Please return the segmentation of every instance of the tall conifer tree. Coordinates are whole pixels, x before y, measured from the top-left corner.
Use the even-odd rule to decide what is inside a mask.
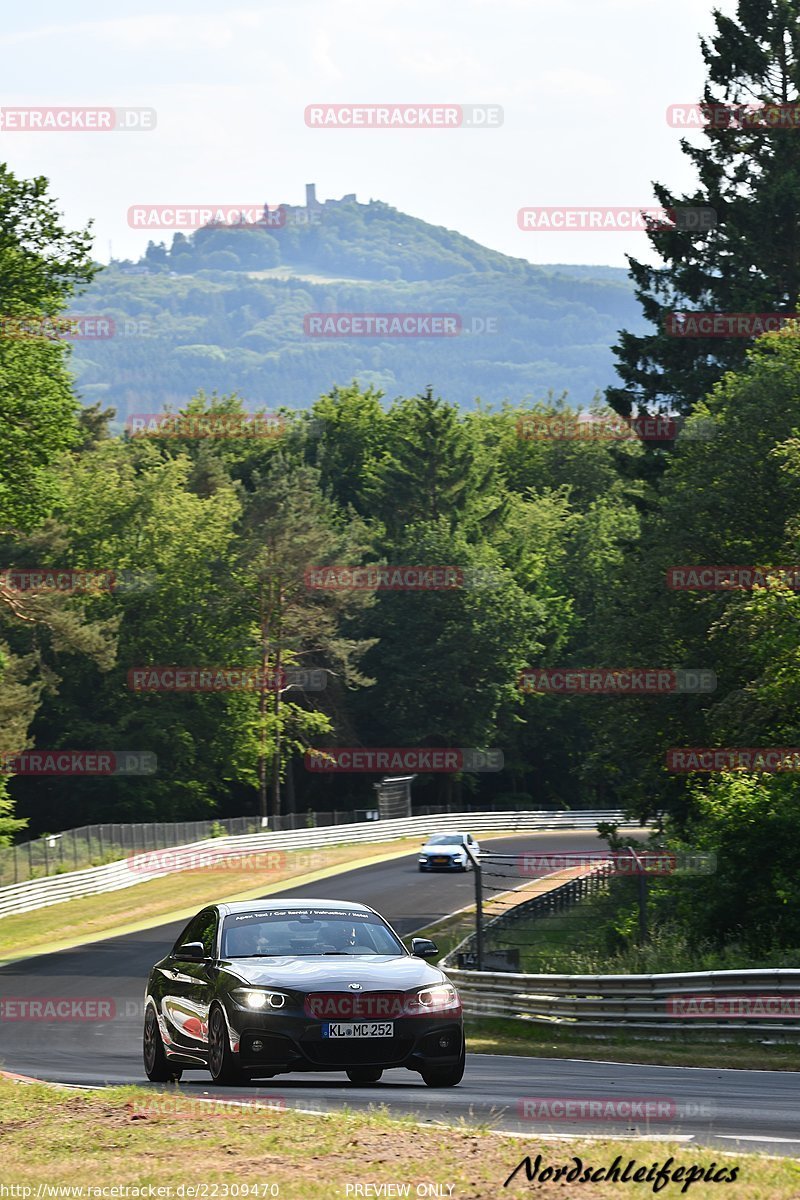
[[[607,389],[608,403],[623,416],[634,410],[689,412],[726,370],[740,367],[753,338],[737,336],[713,337],[678,336],[667,331],[672,313],[707,312],[738,313],[795,312],[800,294],[800,0],[739,0],[735,19],[715,10],[716,33],[700,42],[708,73],[702,101],[705,126],[702,146],[683,138],[680,146],[698,171],[698,188],[693,194],[675,195],[660,183],[653,186],[659,204],[666,208],[709,207],[716,211],[716,228],[705,231],[684,227],[653,229],[646,235],[664,263],[654,267],[629,257],[636,294],[655,331],[639,336],[622,330],[617,347],[617,371],[625,385]],[[729,108],[750,111],[744,119],[728,115]]]

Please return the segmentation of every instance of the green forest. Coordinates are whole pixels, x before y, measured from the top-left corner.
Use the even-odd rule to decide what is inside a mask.
[[[0,793],[0,835],[4,840],[96,821],[140,821],[372,807],[375,774],[309,771],[307,754],[335,747],[469,748],[503,753],[502,770],[417,773],[414,802],[514,808],[623,808],[636,818],[662,817],[669,843],[717,854],[717,874],[696,881],[670,915],[694,939],[767,950],[800,946],[800,798],[791,754],[774,767],[679,769],[668,752],[692,747],[797,748],[800,705],[800,322],[755,339],[672,341],[661,332],[667,310],[797,312],[800,140],[794,130],[709,128],[703,152],[685,145],[701,177],[695,194],[678,198],[656,184],[661,204],[708,204],[727,217],[714,231],[664,230],[647,234],[663,266],[630,265],[637,301],[656,334],[623,328],[615,348],[620,382],[592,417],[679,412],[686,421],[670,443],[618,436],[530,436],[533,418],[569,424],[566,399],[457,402],[451,373],[396,396],[354,372],[345,352],[314,367],[327,382],[300,407],[268,378],[258,399],[240,394],[224,353],[210,370],[208,328],[250,339],[250,354],[269,354],[275,324],[289,327],[302,306],[298,292],[267,300],[254,284],[211,278],[212,270],[241,271],[274,254],[262,233],[212,231],[166,250],[150,249],[154,277],[135,277],[151,299],[132,314],[163,312],[169,297],[177,324],[206,297],[196,328],[194,376],[203,386],[178,394],[172,408],[193,424],[130,436],[113,407],[82,403],[71,371],[82,354],[57,337],[0,338],[0,726],[4,759],[31,748],[146,752],[158,766],[151,774],[91,778],[6,774]],[[44,178],[22,179],[0,168],[0,287],[5,315],[56,317],[128,287],[118,268],[100,270],[90,256],[90,232],[66,229]],[[387,250],[380,264],[364,249],[369,223],[407,225],[380,206],[352,212],[337,210],[349,233],[336,240],[329,225],[313,259],[333,270],[395,272],[396,286],[464,275],[477,298],[485,278],[506,273],[505,297],[531,287],[531,269],[457,239],[420,241],[415,259]],[[765,79],[783,70],[787,89],[800,86],[800,58],[785,58],[786,27],[754,6],[739,22],[717,15],[717,33],[706,48],[711,78],[705,99],[766,92]],[[714,689],[638,695],[554,694],[521,686],[521,673],[531,669],[705,671]],[[244,669],[326,684],[182,692],[132,689],[131,672],[155,667]],[[398,590],[310,585],[315,569],[381,566],[449,571],[454,586]],[[116,586],[72,588],[23,581],[44,570],[113,574]],[[150,359],[116,360],[140,411],[148,411]],[[256,410],[283,415],[266,436],[253,436],[243,418]],[[691,581],[703,567],[723,568],[714,587]],[[287,240],[277,261],[298,261],[308,250]],[[726,570],[749,566],[749,583],[732,585]],[[558,335],[574,349],[575,332],[561,313]],[[520,336],[519,353],[528,365],[538,351]],[[461,343],[448,351],[472,378]],[[564,278],[563,289],[599,285]],[[758,215],[771,208],[769,236]]]

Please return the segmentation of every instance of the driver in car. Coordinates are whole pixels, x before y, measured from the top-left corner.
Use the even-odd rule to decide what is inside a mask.
[[[252,927],[234,928],[226,933],[226,953],[234,957],[248,957],[258,953],[256,939],[256,930]]]
[[[335,950],[346,953],[357,953],[364,948],[359,939],[359,934],[356,927],[337,922],[330,934],[329,940],[333,943]]]

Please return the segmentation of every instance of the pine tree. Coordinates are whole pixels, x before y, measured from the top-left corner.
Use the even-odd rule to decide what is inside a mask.
[[[716,212],[716,228],[704,232],[676,226],[650,230],[647,236],[665,265],[653,266],[628,258],[637,296],[655,331],[640,337],[623,330],[616,347],[618,373],[626,386],[607,389],[607,400],[621,416],[636,410],[689,412],[726,370],[740,368],[753,338],[734,336],[708,338],[676,336],[667,332],[670,315],[678,312],[795,313],[800,295],[800,104],[790,124],[770,125],[784,114],[750,114],[749,119],[722,121],[727,109],[793,105],[800,97],[800,0],[739,0],[735,19],[715,10],[716,35],[700,41],[708,75],[703,97],[706,145],[697,146],[682,138],[680,147],[698,170],[699,185],[694,194],[676,196],[660,183],[653,186],[659,204],[668,210],[707,205]]]
[[[371,499],[371,510],[384,524],[391,542],[397,545],[407,528],[417,525],[436,525],[444,519],[453,531],[459,525],[467,529],[490,525],[499,518],[502,509],[495,469],[473,444],[456,407],[434,396],[430,386],[422,395],[399,402],[391,411],[389,422],[391,444],[382,461],[373,467],[368,494]]]

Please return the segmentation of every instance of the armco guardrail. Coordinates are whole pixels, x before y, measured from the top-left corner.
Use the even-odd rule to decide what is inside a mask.
[[[672,1028],[719,1034],[782,1034],[800,1040],[800,969],[763,969],[640,975],[535,975],[465,971],[447,968],[447,975],[459,990],[466,1015],[526,1019],[542,1024],[597,1031],[645,1031],[662,1037]]]
[[[336,844],[384,841],[426,834],[435,829],[445,831],[465,828],[475,832],[493,830],[526,830],[593,829],[599,821],[621,821],[624,815],[616,810],[565,812],[540,811],[451,814],[444,816],[421,816],[388,821],[376,821],[291,831],[216,838],[166,850],[141,853],[115,863],[30,881],[0,889],[0,918],[73,899],[122,889],[165,874],[164,864],[173,856],[176,870],[183,869],[194,855],[195,865],[200,865],[206,855],[231,858],[260,851],[310,849]],[[148,872],[148,854],[155,868]]]
[[[0,888],[47,876],[83,869],[122,859],[136,853],[182,846],[209,838],[250,835],[261,832],[261,817],[212,818],[174,822],[104,822],[68,829],[0,847]],[[272,830],[284,832],[297,829],[346,824],[378,818],[378,810],[356,809],[347,812],[340,810],[292,812],[272,820]],[[414,815],[428,815],[441,810],[419,807]]]
[[[256,817],[240,817],[179,822],[99,823],[63,830],[0,848],[0,888],[70,871],[76,871],[119,860],[139,851],[162,849],[219,836],[252,834],[259,831],[260,819]]]

